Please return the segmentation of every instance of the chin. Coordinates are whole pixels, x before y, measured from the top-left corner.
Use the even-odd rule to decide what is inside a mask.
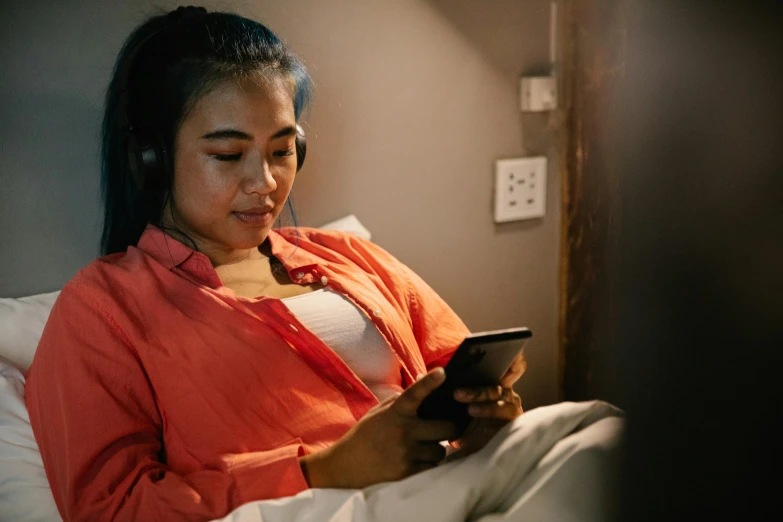
[[[241,233],[232,234],[230,243],[233,248],[238,249],[247,249],[256,248],[265,241],[272,228],[273,227],[270,226],[266,227],[241,231]]]

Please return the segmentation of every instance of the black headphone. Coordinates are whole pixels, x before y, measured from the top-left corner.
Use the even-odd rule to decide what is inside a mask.
[[[129,54],[124,68],[119,74],[119,108],[126,130],[125,142],[128,164],[132,180],[138,190],[159,190],[168,186],[172,167],[172,162],[161,133],[152,126],[135,125],[130,117],[131,107],[128,84],[129,77],[137,55],[146,43],[155,36],[162,32],[164,26],[141,40]],[[306,138],[303,130],[298,123],[296,129],[295,147],[297,163],[297,172],[302,168],[306,154]],[[179,7],[174,13],[183,19],[196,17],[207,12],[205,8],[187,7]]]

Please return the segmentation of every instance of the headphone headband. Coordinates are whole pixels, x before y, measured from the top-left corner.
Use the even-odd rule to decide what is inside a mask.
[[[118,115],[125,128],[125,143],[127,162],[132,180],[138,190],[159,190],[169,187],[173,167],[170,156],[160,130],[148,125],[143,127],[131,117],[131,102],[129,82],[138,55],[149,41],[173,25],[183,22],[189,22],[209,13],[204,7],[190,6],[181,6],[166,15],[164,24],[141,39],[129,52],[122,69],[118,71],[117,83],[118,87]],[[297,124],[296,129],[295,148],[297,156],[297,172],[302,168],[306,154],[306,141],[303,129]]]

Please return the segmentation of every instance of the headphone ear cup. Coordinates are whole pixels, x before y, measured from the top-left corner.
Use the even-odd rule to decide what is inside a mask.
[[[173,163],[162,136],[159,132],[155,132],[154,137],[157,143],[157,168],[154,177],[157,184],[155,188],[164,189],[171,189],[171,178],[173,174]]]
[[[146,172],[144,166],[144,162],[141,148],[135,132],[129,131],[126,137],[127,162],[132,180],[136,189],[140,191],[144,189],[146,184]]]
[[[307,146],[306,145],[306,140],[304,132],[301,126],[297,124],[296,127],[297,132],[295,140],[295,147],[297,159],[297,172],[301,169],[305,159]]]
[[[129,169],[134,183],[139,190],[152,189],[157,189],[165,187],[170,167],[170,160],[162,139],[158,134],[140,131],[130,131],[127,136],[126,144]]]

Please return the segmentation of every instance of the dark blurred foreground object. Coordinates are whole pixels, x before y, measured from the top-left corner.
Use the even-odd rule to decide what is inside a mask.
[[[607,145],[619,161],[619,225],[607,268],[613,292],[609,297],[613,327],[613,366],[619,402],[628,412],[627,457],[623,471],[621,520],[783,520],[781,449],[783,369],[783,156],[783,2],[642,0],[627,2],[628,33],[621,101],[609,118],[617,140]]]

